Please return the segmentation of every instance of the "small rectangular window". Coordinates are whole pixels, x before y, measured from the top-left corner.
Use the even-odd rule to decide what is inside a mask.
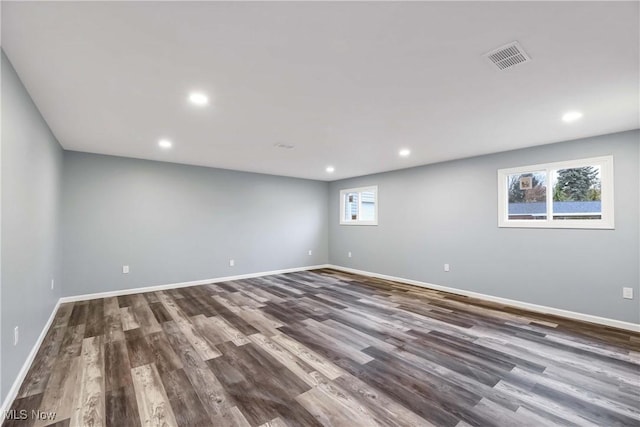
[[[377,225],[377,186],[340,190],[340,224],[345,225]]]
[[[499,189],[499,227],[586,228],[610,229],[614,228],[613,178],[613,156],[602,157],[498,170]]]

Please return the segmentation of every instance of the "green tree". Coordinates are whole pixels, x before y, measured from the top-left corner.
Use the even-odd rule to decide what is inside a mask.
[[[595,184],[589,189],[588,194],[588,200],[593,201],[600,201],[601,199],[601,187],[600,180],[597,180],[596,184]]]
[[[554,201],[578,201],[599,200],[599,185],[598,170],[590,166],[575,168],[558,170],[558,179],[554,188]]]
[[[563,193],[561,188],[556,184],[553,189],[553,200],[556,201],[566,201],[568,200],[565,194]]]

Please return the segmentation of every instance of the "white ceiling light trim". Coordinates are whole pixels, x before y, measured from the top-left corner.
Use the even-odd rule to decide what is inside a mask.
[[[205,106],[209,104],[209,99],[207,95],[201,92],[193,92],[189,94],[189,101],[193,104],[199,106]]]
[[[584,114],[578,111],[571,111],[566,113],[565,113],[562,118],[563,122],[570,123],[576,121],[582,118]]]
[[[163,138],[158,141],[158,146],[163,149],[166,150],[172,148],[173,144],[170,140],[166,139]]]

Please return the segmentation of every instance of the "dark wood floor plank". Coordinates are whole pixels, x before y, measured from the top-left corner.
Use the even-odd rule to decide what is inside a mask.
[[[115,389],[110,390],[106,392],[106,426],[139,427],[141,426],[135,394],[132,382],[131,384]]]
[[[42,394],[45,390],[48,381],[53,367],[59,354],[60,348],[66,332],[66,327],[56,327],[48,330],[42,345],[37,353],[29,371],[18,394],[19,397],[27,397],[36,394]]]
[[[164,322],[173,320],[169,313],[164,307],[161,302],[157,301],[149,304],[149,306],[158,323],[162,323]]]
[[[144,335],[148,335],[154,333],[161,332],[162,330],[153,313],[149,307],[146,299],[141,294],[132,296],[133,301],[132,310],[137,321]]]
[[[106,343],[104,352],[105,366],[105,389],[108,391],[119,389],[131,385],[131,377],[130,373],[131,367],[128,351],[127,344],[124,340],[120,341],[115,341]]]
[[[166,293],[162,292],[157,295],[173,319],[170,326],[175,326],[180,330],[182,334],[196,351],[202,360],[206,360],[220,356],[220,352],[215,347],[210,345],[203,337],[192,322],[190,317],[183,311],[180,308],[175,299]],[[166,330],[166,323],[171,323],[167,322],[161,326]]]
[[[221,358],[210,360],[209,365],[214,373],[222,382],[225,387],[238,403],[239,409],[245,414],[248,421],[253,425],[258,425],[266,422],[280,415],[280,411],[298,395],[308,390],[309,386],[275,359],[252,343],[239,347],[229,343],[224,343],[219,346],[223,354]]]
[[[214,425],[231,425],[232,416],[231,409],[236,404],[232,397],[227,393],[222,385],[196,350],[175,321],[162,323],[162,326],[173,349],[180,359],[183,365],[183,369]]]
[[[273,418],[277,417],[278,413],[269,400],[271,392],[257,389],[254,385],[241,369],[231,363],[231,361],[223,356],[223,357],[209,361],[208,363],[213,373],[221,382],[226,392],[234,401],[247,420],[252,425],[259,425],[264,423]]]
[[[89,302],[87,310],[87,316],[85,328],[85,338],[93,337],[99,335],[103,335],[104,333],[105,318],[104,313],[104,299],[94,299]]]
[[[311,366],[280,345],[270,338],[260,334],[255,334],[248,337],[255,345],[268,354],[289,370],[293,374],[303,381],[308,385],[312,387],[317,384],[317,377],[310,374],[313,372],[317,372]]]
[[[125,341],[128,354],[128,357],[131,368],[133,368],[151,363],[153,363],[153,358],[151,350],[140,328],[134,329],[125,331]]]
[[[353,395],[375,415],[375,419],[378,424],[389,426],[428,426],[432,424],[412,411],[408,409],[377,389],[369,385],[352,375],[344,375],[334,380],[335,384],[348,391]]]
[[[154,303],[158,303],[160,301],[159,300],[156,293],[154,292],[147,292],[142,294],[141,295],[148,301],[146,302],[150,305]]]
[[[71,315],[73,310],[74,303],[62,303],[59,307],[54,318],[52,325],[54,327],[58,327],[62,326],[63,327],[67,326]]]
[[[72,311],[68,321],[67,326],[77,326],[81,324],[85,324],[88,312],[88,307],[89,301],[79,302],[74,303]]]
[[[145,337],[151,353],[151,357],[155,364],[157,369],[161,374],[183,368],[182,362],[171,346],[165,335],[164,331],[151,334]]]
[[[207,426],[212,422],[196,393],[184,370],[179,369],[177,370],[160,372],[161,378],[177,422],[179,426]]]
[[[65,333],[58,353],[58,358],[74,358],[80,356],[82,341],[84,338],[85,324],[74,326],[69,326],[65,329]]]
[[[440,402],[431,400],[432,395],[423,383],[418,379],[397,371],[392,366],[388,366],[376,360],[366,365],[350,370],[350,374],[359,378],[370,386],[382,391],[394,399],[401,402],[406,407],[431,423],[441,426],[456,426],[460,420],[456,415],[441,407]]]

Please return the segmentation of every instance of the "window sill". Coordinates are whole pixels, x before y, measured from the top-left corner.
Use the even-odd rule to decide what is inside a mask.
[[[536,228],[559,229],[591,229],[614,230],[615,228],[613,222],[603,221],[599,221],[591,223],[586,223],[579,221],[560,221],[550,222],[546,221],[534,222],[526,222],[512,220],[508,222],[502,222],[498,224],[498,228]]]

